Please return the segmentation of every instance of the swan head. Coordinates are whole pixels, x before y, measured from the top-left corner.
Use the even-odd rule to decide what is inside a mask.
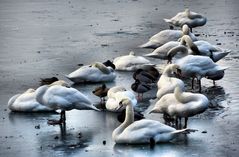
[[[182,31],[184,35],[188,35],[190,31],[190,29],[188,25],[186,24],[184,24],[182,28]]]
[[[115,70],[116,67],[115,66],[112,61],[108,60],[105,62],[102,63],[107,67],[110,67]]]
[[[51,87],[49,86],[59,85],[65,87],[70,88],[70,84],[63,80],[60,80],[56,81],[52,83],[49,85],[47,86]]]
[[[131,104],[131,100],[127,98],[123,98],[119,103],[119,107],[118,105],[117,110],[121,110],[119,109],[124,108],[130,104]]]
[[[181,72],[182,72],[179,65],[174,64],[173,63],[171,68],[173,73],[177,76],[179,76],[177,75],[181,76]]]

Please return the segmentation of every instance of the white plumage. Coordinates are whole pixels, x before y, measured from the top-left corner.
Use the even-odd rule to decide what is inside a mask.
[[[115,58],[113,62],[116,67],[116,70],[129,71],[136,71],[136,70],[144,67],[144,65],[149,65],[151,64],[150,61],[145,58],[141,56],[135,56],[134,52],[131,51],[129,55],[122,56]]]
[[[121,102],[122,106],[126,106],[126,117],[124,122],[118,127],[113,131],[112,136],[113,140],[118,144],[141,144],[152,143],[169,142],[180,134],[189,131],[194,131],[196,130],[187,129],[177,130],[171,127],[154,120],[149,120],[145,119],[137,121],[134,121],[134,112],[131,100],[125,99]]]
[[[104,82],[113,81],[116,77],[116,75],[114,69],[111,67],[107,67],[101,63],[97,62],[91,65],[88,65],[80,67],[79,69],[73,72],[66,76],[68,78],[72,81],[76,83],[85,82]]]

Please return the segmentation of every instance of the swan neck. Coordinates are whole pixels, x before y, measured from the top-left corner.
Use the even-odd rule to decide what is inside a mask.
[[[43,96],[45,93],[45,91],[49,88],[47,87],[49,86],[45,85],[40,87],[36,90],[36,96],[35,94],[36,99],[40,104],[44,104],[43,100]]]
[[[182,89],[178,87],[178,88],[175,89],[174,93],[175,97],[179,102],[184,103],[185,101],[185,96],[184,98]]]
[[[126,128],[131,124],[134,122],[134,111],[132,103],[131,103],[127,105],[126,108],[125,120],[124,121],[119,127],[114,130],[113,135],[114,136],[120,135],[124,130]]]
[[[193,51],[193,55],[200,55],[200,53],[197,46],[194,44],[190,36],[188,35],[184,35],[181,40],[181,45],[188,45],[189,48]]]
[[[184,53],[182,54],[188,55],[188,51],[187,47],[184,46],[184,44],[177,46],[169,50],[169,53],[168,51],[167,55],[172,58],[173,57],[179,52]],[[182,40],[181,43],[183,42]]]

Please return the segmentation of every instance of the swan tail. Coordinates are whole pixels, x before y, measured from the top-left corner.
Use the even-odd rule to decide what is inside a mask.
[[[158,47],[160,45],[157,43],[149,40],[148,42],[139,46],[141,48],[150,48],[154,49]]]
[[[172,22],[171,19],[166,19],[165,17],[164,21],[168,23],[171,23]]]
[[[151,53],[149,53],[142,56],[146,57],[159,58],[157,54]]]
[[[216,62],[220,60],[226,56],[231,52],[229,51],[223,51],[225,52],[217,53],[218,52],[214,53],[213,61]]]
[[[188,134],[189,133],[199,131],[195,129],[191,129],[187,128],[185,129],[177,130],[172,133],[175,134]]]

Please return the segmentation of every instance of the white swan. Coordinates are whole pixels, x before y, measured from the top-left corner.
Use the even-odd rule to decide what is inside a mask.
[[[60,109],[61,111],[61,116],[59,121],[48,121],[49,124],[56,124],[65,123],[65,111],[76,109],[80,110],[87,109],[91,109],[99,111],[96,107],[92,105],[92,102],[83,94],[79,91],[73,88],[64,86],[51,84],[52,85],[45,85],[41,86],[35,91],[36,93],[36,100],[41,104],[55,110]]]
[[[186,53],[192,54],[196,54],[199,55],[206,56],[210,57],[214,62],[216,62],[223,58],[230,53],[230,50],[223,50],[216,46],[212,45],[209,43],[205,41],[201,40],[193,42],[189,35],[184,35],[181,39],[181,41],[180,42],[176,41],[171,41],[159,47],[152,52],[148,54],[144,55],[145,56],[154,58],[167,59],[168,59],[168,52],[172,49],[180,45],[187,45],[188,47],[188,51],[190,51]],[[180,54],[175,57],[179,58],[183,56],[188,55],[186,54],[184,55]],[[194,51],[196,52],[193,52]]]
[[[180,86],[183,90],[184,88],[184,82],[181,80],[172,76],[173,73],[180,73],[178,74],[182,73],[180,72],[181,70],[179,66],[174,64],[169,64],[171,65],[167,65],[164,70],[157,84],[158,88],[157,95],[156,95],[159,99],[166,94],[171,93],[173,93],[175,88],[178,86]]]
[[[185,24],[186,24],[191,28],[192,28],[205,25],[207,21],[206,17],[203,16],[197,13],[193,12],[188,9],[187,10],[186,8],[184,12],[180,12],[175,15],[177,16],[175,16],[170,19],[164,19],[165,21],[166,22],[171,24],[175,26],[181,27]]]
[[[116,67],[116,70],[132,71],[136,71],[136,70],[144,67],[144,65],[149,65],[151,64],[150,61],[141,56],[135,56],[135,54],[132,50],[129,54],[129,55],[122,56],[115,58],[113,62]]]
[[[88,65],[80,67],[79,69],[73,72],[66,76],[67,78],[76,83],[85,82],[104,82],[113,81],[116,77],[116,76],[115,72],[113,68],[109,66],[110,67],[107,67],[103,64],[99,62],[97,62],[91,65]]]
[[[133,104],[134,107],[137,103],[137,100],[133,92],[126,90],[124,87],[120,86],[116,86],[111,88],[110,88],[107,95],[108,96],[108,100],[106,101],[106,105],[105,105],[107,110],[113,112],[119,112],[123,110],[125,108],[118,109],[119,105],[119,103],[122,99],[127,98],[131,100]]]
[[[224,70],[228,68],[224,67],[222,67],[214,63],[209,57],[205,56],[192,55],[188,55],[175,61],[175,64],[179,66],[181,70],[182,74],[182,76],[187,78],[189,77],[193,78],[192,83],[192,89],[193,87],[194,78],[197,78],[199,86],[199,92],[201,92],[201,78],[206,77],[210,79],[217,80],[220,78],[221,79],[224,75]],[[169,58],[173,57],[178,51],[188,53],[188,49],[185,46],[181,45],[172,49],[168,52]]]
[[[206,41],[200,40],[199,41],[195,41],[194,44],[197,46],[200,53],[200,55],[204,56],[208,56],[215,62],[216,62],[228,55],[231,51],[232,50],[224,50],[219,47],[215,45],[213,45]]]
[[[142,48],[151,48],[155,49],[167,43],[168,42],[173,41],[177,41],[184,35],[188,35],[195,41],[197,40],[194,34],[190,32],[189,27],[187,25],[183,25],[182,30],[165,30],[161,31],[150,38],[148,42],[140,46]]]
[[[184,128],[188,127],[187,126],[187,123],[188,117],[191,117],[197,114],[199,114],[205,111],[208,107],[209,102],[207,98],[207,97],[202,94],[198,94],[189,92],[183,92],[181,88],[182,87],[177,86],[174,91],[174,93],[167,94],[163,96],[160,100],[158,100],[154,107],[150,112],[151,113],[163,113],[172,117],[179,118],[185,118],[185,124]]]
[[[35,96],[35,90],[31,88],[24,92],[25,93],[15,95],[9,99],[8,103],[8,107],[11,111],[18,112],[41,112],[54,111],[54,110],[50,108],[43,105],[36,101]]]
[[[161,123],[159,121],[144,119],[138,121],[134,121],[134,112],[133,108],[132,103],[129,99],[123,99],[120,104],[120,106],[126,107],[126,117],[124,122],[112,132],[112,139],[118,144],[144,144],[148,143],[153,144],[163,142],[168,142],[175,138],[176,137],[181,133],[190,132],[196,130],[188,129],[176,130],[176,129]]]

